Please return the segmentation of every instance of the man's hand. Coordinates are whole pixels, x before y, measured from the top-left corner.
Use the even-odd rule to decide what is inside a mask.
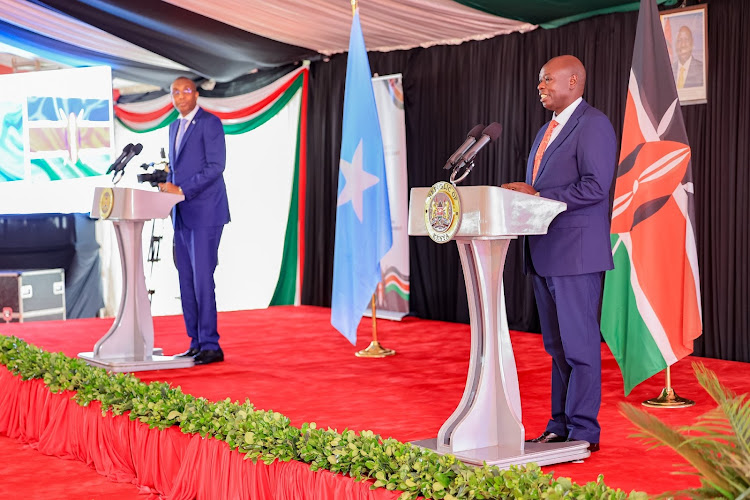
[[[525,183],[521,182],[514,182],[510,183],[502,184],[501,187],[507,189],[520,192],[527,194],[533,195],[537,195],[537,191],[531,186]]]
[[[167,183],[162,183],[158,184],[159,190],[162,192],[170,193],[175,194],[183,194],[181,188],[169,182],[165,182]]]

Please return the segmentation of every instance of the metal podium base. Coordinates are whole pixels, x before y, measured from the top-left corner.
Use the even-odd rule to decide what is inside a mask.
[[[571,441],[558,443],[524,443],[523,450],[507,447],[496,446],[450,453],[458,459],[465,463],[473,465],[481,465],[485,462],[489,465],[494,465],[502,469],[508,469],[512,465],[522,465],[533,462],[541,466],[574,461],[588,458],[591,454],[588,449],[589,443],[585,441]],[[429,449],[441,454],[446,454],[439,451],[437,445],[437,438],[413,441],[412,444]]]
[[[121,373],[156,370],[185,368],[194,367],[194,358],[188,357],[164,356],[161,348],[154,348],[151,361],[135,360],[131,357],[113,358],[103,359],[94,357],[93,352],[81,352],[77,356],[93,366],[103,368],[110,372]]]

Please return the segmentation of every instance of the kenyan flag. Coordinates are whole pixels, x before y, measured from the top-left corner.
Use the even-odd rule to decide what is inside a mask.
[[[621,369],[626,395],[638,384],[691,353],[694,340],[702,333],[699,280],[695,239],[694,190],[691,169],[691,154],[655,0],[642,0],[640,9],[626,107],[620,158],[615,188],[611,232],[611,242],[615,268],[606,275],[601,323],[602,333]]]

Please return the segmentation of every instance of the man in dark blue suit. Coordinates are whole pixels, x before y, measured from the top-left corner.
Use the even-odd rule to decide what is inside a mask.
[[[179,278],[182,306],[187,332],[191,340],[189,349],[179,356],[193,357],[196,365],[223,361],[224,355],[219,345],[214,277],[214,273],[218,260],[218,249],[224,225],[230,221],[228,202],[223,173],[226,161],[225,137],[220,119],[197,106],[198,91],[194,81],[183,77],[175,80],[171,87],[172,101],[181,118],[171,124],[169,130],[170,145],[168,182],[159,185],[161,191],[184,194],[185,200],[177,204],[173,210],[172,217],[174,227],[175,255]]]
[[[553,119],[539,130],[528,158],[526,182],[505,183],[502,187],[567,203],[567,209],[553,220],[546,235],[527,236],[524,242],[524,272],[532,276],[545,348],[552,358],[551,417],[544,433],[531,441],[544,443],[571,440],[589,441],[591,451],[599,450],[600,428],[597,418],[601,400],[601,351],[598,315],[604,271],[613,268],[610,241],[610,190],[616,168],[616,138],[612,125],[606,116],[582,99],[586,76],[583,64],[575,57],[567,55],[551,59],[540,71],[538,89],[542,106],[554,112]]]

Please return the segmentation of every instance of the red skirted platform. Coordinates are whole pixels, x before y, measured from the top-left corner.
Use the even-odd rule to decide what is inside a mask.
[[[23,442],[31,443],[40,452],[46,455],[77,460],[90,465],[99,473],[115,481],[137,484],[143,493],[161,493],[175,500],[199,498],[227,499],[232,498],[323,498],[394,499],[399,495],[381,488],[370,491],[368,482],[345,481],[328,471],[311,473],[308,465],[297,461],[275,462],[269,465],[244,459],[244,455],[230,450],[227,444],[221,441],[184,434],[176,426],[161,431],[123,416],[102,416],[99,403],[83,408],[71,400],[71,393],[51,394],[40,380],[22,381],[0,367],[0,409],[0,433]]]
[[[138,373],[142,381],[167,381],[188,393],[213,399],[251,400],[257,408],[284,412],[296,426],[307,421],[339,429],[368,430],[404,441],[433,437],[460,400],[468,366],[470,333],[468,325],[409,319],[402,322],[378,321],[378,333],[382,344],[397,351],[397,356],[383,359],[357,359],[352,353],[370,343],[370,321],[362,321],[356,349],[329,325],[330,309],[310,307],[276,307],[265,310],[220,313],[219,325],[226,362],[187,369]],[[325,472],[310,473],[308,465],[296,462],[254,465],[219,441],[181,434],[176,428],[161,432],[122,417],[102,417],[99,407],[80,408],[65,395],[51,395],[40,381],[22,382],[3,369],[0,373],[0,433],[29,444],[46,454],[83,461],[115,481],[131,482],[141,487],[141,493],[163,494],[173,498],[228,498],[238,491],[251,498],[396,498],[384,489],[370,491],[368,484]],[[659,394],[664,382],[661,374],[643,384],[625,399],[619,369],[603,343],[602,450],[580,464],[560,464],[544,468],[579,483],[594,481],[600,472],[610,487],[656,493],[700,484],[695,477],[669,474],[682,459],[668,449],[650,450],[629,435],[635,430],[616,408],[622,400],[634,404]],[[512,339],[517,362],[527,438],[542,432],[548,419],[550,364],[539,335],[513,332]],[[16,335],[39,347],[73,356],[90,348],[107,330],[112,320],[78,320],[0,326],[0,334]],[[697,406],[688,409],[650,410],[672,425],[688,424],[715,405],[697,384],[688,358],[672,368],[673,385],[680,395],[696,400]],[[169,353],[180,352],[188,346],[181,317],[155,317],[156,345]],[[750,392],[746,364],[701,359],[727,386],[740,393]],[[24,455],[34,463],[36,451],[15,451],[15,467]],[[61,483],[60,492],[70,491]]]

